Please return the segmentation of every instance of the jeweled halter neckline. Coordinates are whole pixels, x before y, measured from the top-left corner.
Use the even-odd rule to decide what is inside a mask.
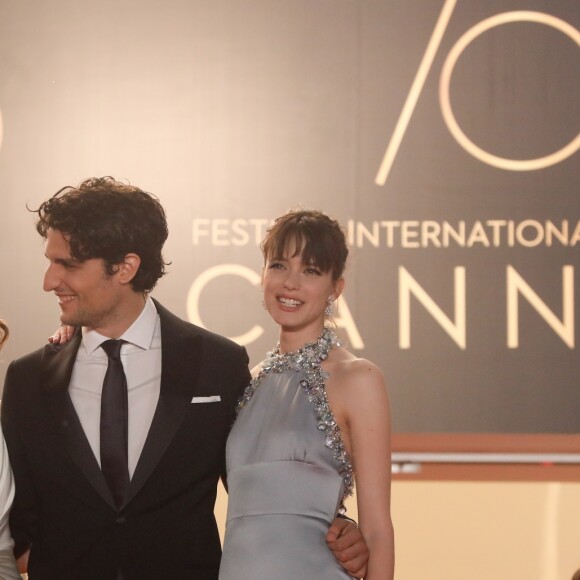
[[[335,459],[338,463],[338,471],[344,482],[344,491],[339,511],[344,514],[346,510],[344,503],[345,498],[352,494],[354,485],[352,464],[349,456],[344,446],[339,427],[334,417],[327,399],[324,372],[321,367],[321,362],[326,360],[331,349],[341,345],[333,329],[326,326],[316,341],[308,343],[298,350],[287,353],[279,353],[279,343],[276,348],[267,354],[259,373],[246,388],[238,403],[238,412],[247,405],[256,390],[262,381],[270,372],[279,373],[286,371],[304,372],[305,377],[300,382],[300,386],[304,389],[315,412],[319,430],[324,431],[325,437],[325,446],[331,450]]]
[[[267,353],[264,365],[268,365],[272,361],[277,365],[282,361],[296,367],[300,367],[300,370],[304,370],[305,365],[309,367],[318,365],[327,358],[330,351],[333,347],[340,347],[340,342],[334,330],[328,327],[324,327],[323,331],[317,340],[306,344],[300,349],[286,353],[280,353],[280,343],[271,351]]]

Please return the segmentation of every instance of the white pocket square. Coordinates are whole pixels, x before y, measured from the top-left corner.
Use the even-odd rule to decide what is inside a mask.
[[[191,401],[191,403],[205,403],[220,402],[222,398],[218,395],[213,395],[215,396],[201,396],[193,397]]]

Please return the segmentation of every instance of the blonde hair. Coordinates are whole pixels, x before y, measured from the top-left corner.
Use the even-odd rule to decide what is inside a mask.
[[[4,343],[7,339],[9,335],[9,330],[7,326],[3,320],[0,320],[0,347],[1,349]]]

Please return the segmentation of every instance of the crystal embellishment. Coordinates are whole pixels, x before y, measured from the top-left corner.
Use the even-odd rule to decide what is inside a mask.
[[[338,471],[344,482],[344,492],[340,504],[339,513],[343,514],[347,512],[344,504],[345,498],[353,494],[354,482],[352,463],[348,453],[345,448],[340,431],[327,399],[325,382],[321,364],[327,357],[332,348],[341,345],[335,333],[331,328],[325,327],[322,333],[315,342],[306,344],[302,349],[289,353],[280,354],[279,345],[272,351],[268,352],[259,374],[251,380],[238,402],[237,413],[246,406],[262,381],[270,372],[279,373],[287,371],[302,372],[306,378],[300,380],[300,386],[304,390],[316,416],[318,429],[324,433],[325,445],[332,453],[335,460],[338,464]]]

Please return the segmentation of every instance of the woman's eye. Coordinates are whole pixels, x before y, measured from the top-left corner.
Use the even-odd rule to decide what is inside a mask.
[[[279,262],[271,262],[269,266],[270,269],[282,269],[283,267],[283,265]]]
[[[315,268],[308,268],[304,271],[308,274],[317,275],[321,275],[320,270],[319,270]]]

